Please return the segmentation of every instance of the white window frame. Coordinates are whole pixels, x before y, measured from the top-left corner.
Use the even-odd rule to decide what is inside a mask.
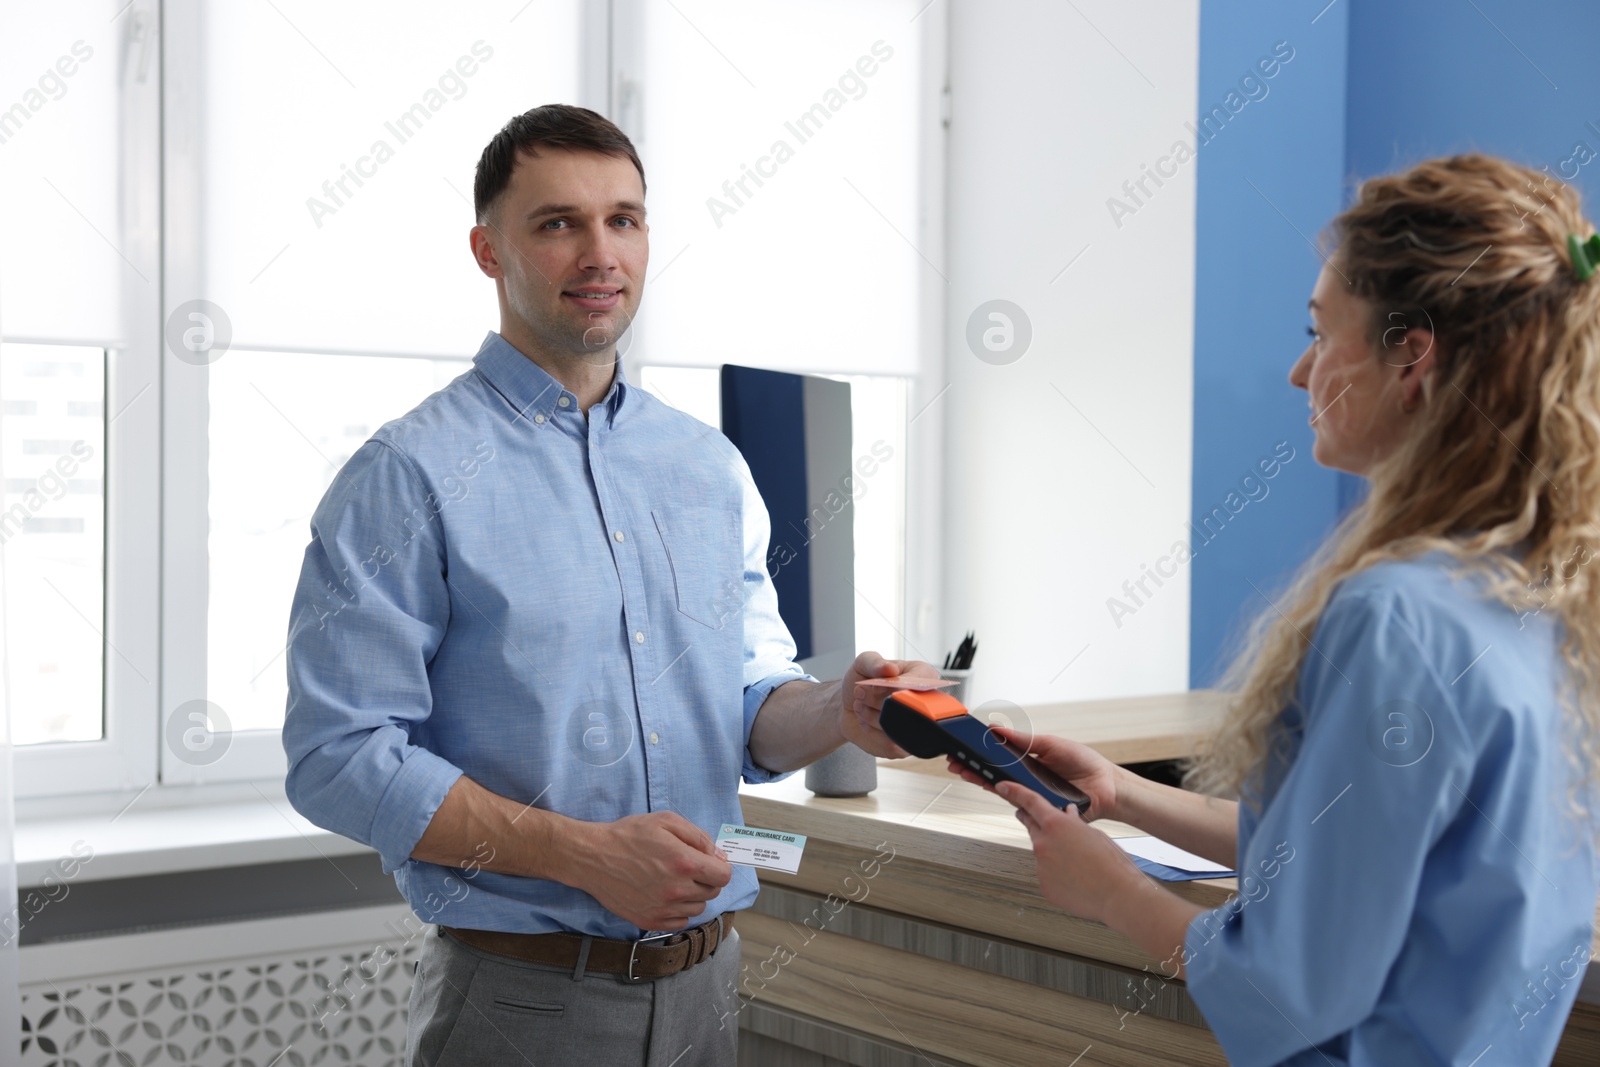
[[[166,444],[162,457],[163,480],[162,689],[163,724],[159,746],[161,782],[165,785],[195,785],[209,782],[284,778],[288,771],[279,729],[231,732],[224,755],[210,765],[195,765],[176,758],[181,732],[194,724],[170,721],[181,705],[207,698],[209,579],[208,557],[209,451],[209,366],[184,363],[168,352],[163,380]],[[163,266],[164,319],[185,301],[203,296],[201,205],[203,194],[203,134],[199,77],[203,14],[200,0],[165,0],[163,149],[166,244]]]
[[[152,458],[161,450],[160,391],[161,306],[158,279],[141,280],[129,270],[120,274],[128,336],[107,347],[105,391],[105,590],[103,630],[103,739],[96,741],[48,743],[13,748],[17,798],[101,791],[138,791],[153,785],[158,774],[156,741],[160,683],[158,630],[161,476]],[[118,62],[122,117],[118,151],[122,211],[115,237],[117,246],[131,262],[155,264],[160,255],[160,65],[160,0],[134,0],[118,18]]]

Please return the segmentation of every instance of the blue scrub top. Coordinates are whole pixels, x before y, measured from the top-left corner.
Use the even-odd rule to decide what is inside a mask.
[[[1258,1065],[1541,1064],[1550,1062],[1589,960],[1600,880],[1595,847],[1600,811],[1586,786],[1584,815],[1569,814],[1568,728],[1558,700],[1561,630],[1552,612],[1517,612],[1480,594],[1482,584],[1441,553],[1377,566],[1342,582],[1319,621],[1298,678],[1297,705],[1284,715],[1276,753],[1245,792],[1260,799],[1260,811],[1240,803],[1238,898],[1192,922],[1185,941],[1188,989],[1234,1066]]]

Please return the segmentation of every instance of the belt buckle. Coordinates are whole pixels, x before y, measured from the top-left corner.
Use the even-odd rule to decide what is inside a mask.
[[[642,976],[637,978],[633,973],[637,951],[640,945],[649,941],[655,941],[673,937],[683,931],[672,931],[669,932],[646,936],[634,940],[631,945],[626,976],[627,981],[632,983],[644,980]]]

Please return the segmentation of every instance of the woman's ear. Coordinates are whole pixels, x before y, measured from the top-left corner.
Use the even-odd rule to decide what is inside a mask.
[[[1424,385],[1435,365],[1437,356],[1436,338],[1430,329],[1423,327],[1415,327],[1406,330],[1402,350],[1405,359],[1390,361],[1398,370],[1403,410],[1409,412],[1415,410],[1423,401]]]

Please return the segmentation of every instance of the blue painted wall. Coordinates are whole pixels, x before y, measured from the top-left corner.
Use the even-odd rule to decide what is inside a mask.
[[[1306,243],[1347,202],[1356,181],[1436,156],[1473,149],[1503,155],[1570,180],[1584,192],[1590,218],[1600,215],[1600,91],[1595,82],[1595,44],[1600,41],[1600,5],[1590,0],[1548,0],[1536,6],[1509,0],[1341,0],[1325,10],[1327,0],[1202,2],[1199,96],[1203,112],[1222,96],[1254,58],[1278,40],[1288,40],[1297,51],[1262,101],[1252,102],[1199,154],[1195,380],[1194,510],[1197,523],[1237,483],[1240,473],[1277,440],[1289,440],[1298,454],[1269,484],[1268,496],[1248,504],[1195,557],[1192,576],[1191,685],[1214,683],[1243,621],[1265,606],[1251,583],[1272,594],[1360,490],[1358,481],[1314,466],[1304,396],[1283,380],[1304,342],[1305,303],[1321,262]],[[1585,165],[1575,161],[1578,145],[1597,155]]]
[[[1260,0],[1201,1],[1199,100],[1202,114],[1220,101],[1277,41],[1287,41],[1295,55],[1270,82],[1267,97],[1251,102],[1198,154],[1194,398],[1193,508],[1197,547],[1191,573],[1191,686],[1212,685],[1243,619],[1266,605],[1250,583],[1268,595],[1328,530],[1337,513],[1337,475],[1316,466],[1310,455],[1309,408],[1303,394],[1288,384],[1286,375],[1306,344],[1306,304],[1322,262],[1308,242],[1342,206],[1348,2],[1337,3],[1311,23],[1325,4]],[[1224,524],[1203,520],[1239,489],[1240,479],[1283,440],[1294,449],[1294,458],[1263,483],[1266,494],[1248,502]]]
[[[1470,5],[1451,0],[1408,0],[1400,4],[1353,0],[1350,17],[1350,55],[1345,136],[1347,168],[1357,179],[1393,171],[1430,157],[1477,149],[1535,167],[1548,166],[1553,176],[1574,182],[1584,193],[1590,217],[1595,217],[1600,188],[1600,156],[1582,167],[1571,160],[1576,142],[1600,154],[1600,84],[1595,50],[1600,46],[1600,5],[1590,0],[1545,0],[1535,5],[1513,0],[1476,0]]]

